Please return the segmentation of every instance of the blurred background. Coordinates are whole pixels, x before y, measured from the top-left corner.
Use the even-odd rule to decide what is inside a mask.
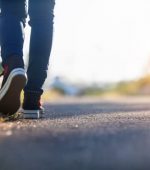
[[[45,83],[44,88],[50,92],[62,95],[89,95],[93,96],[112,95],[150,95],[150,1],[148,0],[100,0],[56,0],[55,13],[53,47],[50,62],[47,81]],[[30,28],[27,26],[25,30],[26,34],[24,50],[25,55],[25,59],[27,62],[28,52],[28,45],[30,32]]]

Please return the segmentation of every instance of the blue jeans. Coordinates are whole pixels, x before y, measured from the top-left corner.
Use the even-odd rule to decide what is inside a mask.
[[[1,10],[1,51],[2,61],[4,64],[11,55],[15,55],[19,57],[23,57],[24,32],[24,26],[25,28],[27,13],[30,19],[29,24],[31,27],[30,48],[29,49],[29,60],[27,72],[28,80],[27,84],[24,90],[27,91],[33,91],[41,93],[43,92],[42,87],[47,75],[48,66],[51,49],[52,44],[53,28],[53,21],[54,15],[53,15],[55,0],[29,0],[29,7],[27,12],[27,4],[26,0],[0,0]]]

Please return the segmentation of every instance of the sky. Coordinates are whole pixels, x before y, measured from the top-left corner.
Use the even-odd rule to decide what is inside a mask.
[[[56,0],[55,13],[54,35],[52,52],[50,62],[49,73],[49,77],[60,76],[64,77],[73,82],[89,82],[93,83],[104,82],[112,82],[135,79],[142,76],[149,71],[150,65],[146,64],[150,62],[150,1],[148,0],[96,0]],[[25,53],[28,54],[28,44],[30,32],[30,28],[28,26],[26,29]]]

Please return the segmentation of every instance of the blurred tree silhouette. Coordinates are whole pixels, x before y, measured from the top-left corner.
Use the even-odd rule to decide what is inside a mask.
[[[115,93],[118,93],[128,95],[150,95],[150,75],[147,75],[137,80],[135,80],[127,82],[122,82],[118,83],[114,89],[113,90],[117,92]]]
[[[150,75],[147,75],[137,80],[129,81],[122,81],[116,84],[112,84],[109,86],[105,88],[97,87],[89,87],[84,89],[83,94],[84,95],[91,95],[95,96],[104,95],[150,95]]]

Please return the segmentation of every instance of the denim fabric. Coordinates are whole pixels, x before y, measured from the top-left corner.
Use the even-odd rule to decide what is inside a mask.
[[[24,91],[33,91],[42,92],[42,86],[47,76],[47,72],[52,43],[53,31],[53,20],[54,16],[53,14],[55,4],[54,0],[29,0],[29,7],[27,12],[27,4],[26,0],[0,0],[1,10],[1,27],[0,25],[1,30],[0,35],[1,33],[1,54],[3,63],[5,63],[9,57],[9,56],[13,55],[17,55],[19,57],[23,57],[24,32],[24,26],[25,28],[27,14],[29,14],[30,19],[29,24],[31,27],[31,32],[29,52],[29,60],[27,72],[28,80],[27,84]]]

